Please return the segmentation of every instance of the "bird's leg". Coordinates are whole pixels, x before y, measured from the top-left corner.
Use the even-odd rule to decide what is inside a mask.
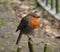
[[[31,40],[32,42],[32,39],[30,35],[27,35],[28,39],[28,41]]]
[[[28,39],[31,38],[29,35],[27,35]]]

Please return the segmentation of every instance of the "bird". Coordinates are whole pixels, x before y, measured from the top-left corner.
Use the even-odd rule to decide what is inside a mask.
[[[34,30],[35,29],[40,27],[40,21],[39,20],[40,16],[38,16],[36,11],[34,12],[29,14],[23,18],[21,20],[16,30],[16,32],[20,30],[20,32],[16,42],[16,45],[18,45],[20,40],[22,36],[22,34],[24,34],[28,36],[28,39],[30,34],[31,36]]]

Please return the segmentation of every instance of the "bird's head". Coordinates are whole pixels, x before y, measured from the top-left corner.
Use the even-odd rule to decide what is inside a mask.
[[[39,18],[41,17],[37,14],[39,13],[35,13],[34,12],[33,17],[38,18]]]
[[[32,11],[32,13],[31,13],[33,17],[38,18],[42,17],[41,16],[41,12],[39,11]]]

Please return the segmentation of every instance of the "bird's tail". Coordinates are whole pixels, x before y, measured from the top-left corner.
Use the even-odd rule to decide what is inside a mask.
[[[19,27],[17,27],[16,32],[19,30]]]
[[[16,42],[16,45],[18,45],[22,35],[22,32],[20,31],[18,38]]]

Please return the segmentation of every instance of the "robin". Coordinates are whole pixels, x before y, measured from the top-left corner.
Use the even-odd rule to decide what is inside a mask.
[[[23,18],[22,19],[17,28],[16,32],[20,30],[20,32],[18,38],[16,42],[16,44],[18,44],[20,39],[21,39],[22,34],[24,34],[28,36],[28,39],[30,34],[31,36],[34,30],[35,29],[39,27],[40,27],[40,23],[39,18],[40,18],[35,11],[32,15],[32,13],[30,14],[29,14]]]

